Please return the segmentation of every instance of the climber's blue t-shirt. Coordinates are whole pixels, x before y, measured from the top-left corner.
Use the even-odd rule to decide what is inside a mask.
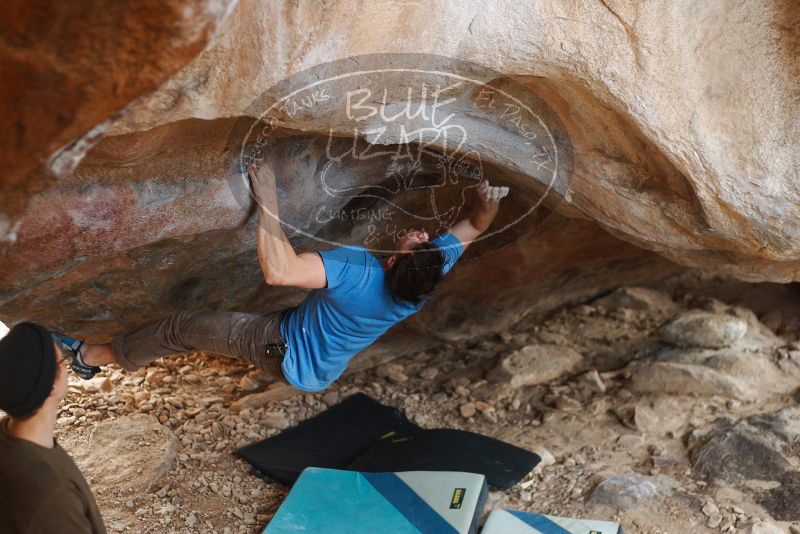
[[[343,246],[320,252],[327,276],[327,287],[311,291],[302,303],[285,314],[280,326],[281,333],[288,346],[282,365],[283,373],[290,384],[299,389],[309,391],[321,391],[341,375],[352,357],[370,345],[394,324],[417,312],[423,306],[393,300],[379,259],[360,246]],[[445,256],[443,273],[447,273],[463,252],[463,244],[449,232],[445,232],[431,241],[442,249]]]

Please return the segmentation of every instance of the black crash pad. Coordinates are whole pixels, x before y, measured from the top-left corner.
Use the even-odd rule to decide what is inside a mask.
[[[237,454],[250,463],[254,468],[270,478],[285,484],[292,484],[306,467],[345,469],[357,457],[382,437],[393,432],[399,434],[412,434],[422,429],[409,421],[401,411],[379,403],[367,395],[358,392],[322,413],[310,418],[275,436],[238,449]]]
[[[357,470],[363,472],[436,471],[451,471],[483,474],[489,486],[500,489],[508,489],[530,472],[541,460],[538,455],[501,441],[474,433],[455,429],[423,429],[408,420],[401,411],[381,404],[364,394],[359,393],[351,396],[323,413],[308,419],[278,435],[241,448],[236,452],[254,467],[256,471],[284,484],[292,484],[306,467],[314,467]]]
[[[452,429],[423,430],[407,436],[394,436],[383,439],[366,450],[349,465],[348,469],[364,472],[388,471],[449,471],[470,472],[484,475],[489,486],[502,490],[509,489],[531,471],[542,460],[538,455],[499,440],[467,431]]]

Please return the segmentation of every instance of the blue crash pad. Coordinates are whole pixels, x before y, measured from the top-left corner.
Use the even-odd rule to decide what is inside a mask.
[[[303,471],[284,502],[265,530],[265,534],[302,533],[338,534],[475,534],[487,495],[487,488],[484,475],[456,472],[428,472],[368,473],[320,468],[308,468]]]

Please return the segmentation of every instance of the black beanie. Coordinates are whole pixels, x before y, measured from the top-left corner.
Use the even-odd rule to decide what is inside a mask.
[[[37,324],[28,322],[15,325],[0,341],[0,408],[13,417],[26,416],[38,410],[50,394],[55,380],[56,367],[54,343],[48,330]]]

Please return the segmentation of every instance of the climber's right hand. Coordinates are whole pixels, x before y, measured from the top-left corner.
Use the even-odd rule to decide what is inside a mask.
[[[253,193],[258,203],[263,206],[266,205],[271,207],[277,205],[276,184],[276,180],[274,172],[270,164],[266,162],[262,162],[256,169],[255,163],[251,163],[247,165],[247,171],[251,181]]]

